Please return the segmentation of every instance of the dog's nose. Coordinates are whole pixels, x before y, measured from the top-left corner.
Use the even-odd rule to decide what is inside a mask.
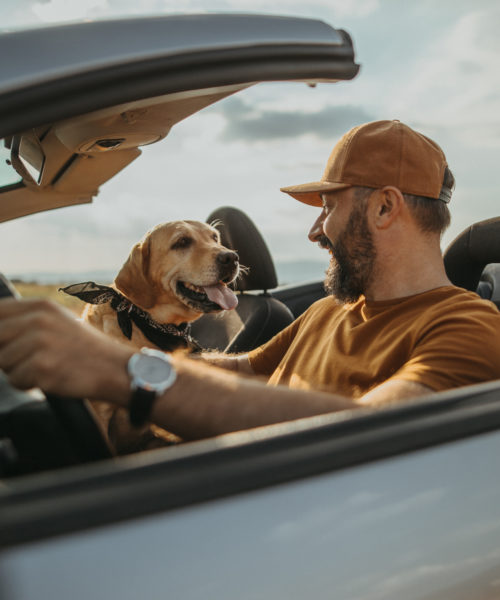
[[[233,251],[221,251],[217,256],[216,261],[222,266],[233,266],[239,261],[239,257],[237,253]]]

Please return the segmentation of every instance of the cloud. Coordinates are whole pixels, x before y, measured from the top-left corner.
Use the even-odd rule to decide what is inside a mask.
[[[108,18],[134,15],[221,12],[256,12],[272,14],[288,14],[328,18],[330,16],[341,18],[351,17],[361,19],[371,15],[379,9],[379,0],[317,0],[305,6],[301,0],[275,0],[271,6],[267,0],[214,0],[207,9],[206,0],[143,0],[138,3],[131,0],[69,0],[4,0],[17,8],[21,6],[33,13],[30,19],[24,17],[25,23],[30,23],[38,18],[41,22],[52,23],[78,20],[89,18]],[[15,23],[4,22],[4,27],[14,24],[20,26],[24,20],[20,16],[14,19]],[[6,20],[12,21],[12,10]]]
[[[22,29],[40,25],[40,19],[35,13],[33,9],[35,4],[34,0],[2,0],[2,22],[0,26],[0,31],[7,31],[19,28]],[[50,0],[39,0],[38,4],[50,2]]]
[[[74,2],[68,2],[68,0],[39,0],[33,4],[32,10],[43,22],[56,22],[77,20],[85,18],[94,18],[98,16],[106,16],[108,13],[108,0],[82,0],[78,3]]]
[[[496,75],[498,68],[497,64],[500,51],[500,40],[497,35],[496,24],[500,15],[500,7],[476,10],[464,15],[454,23],[421,54],[406,82],[393,92],[392,112],[411,112],[414,119],[436,126],[444,124],[448,129],[454,127],[463,139],[474,140],[481,146],[486,139],[496,137],[499,128],[498,109],[500,102],[500,80]]]
[[[271,6],[268,0],[253,0],[249,1],[241,0],[225,0],[214,3],[220,8],[235,10],[250,9],[256,12],[278,12],[292,14],[304,14],[305,9],[308,13],[319,14],[326,12],[333,13],[338,17],[351,16],[357,18],[363,18],[371,15],[378,10],[380,4],[379,0],[316,0],[310,3],[304,3],[303,0],[274,0]]]
[[[236,12],[245,11],[257,13],[287,14],[302,15],[306,13],[314,16],[332,14],[338,17],[351,16],[355,18],[364,18],[371,15],[379,9],[380,4],[379,0],[316,0],[306,4],[301,0],[275,0],[271,4],[266,0],[213,0],[208,10],[206,0],[142,0],[140,12],[146,12],[153,9],[158,12],[174,13],[183,12]],[[132,2],[128,3],[121,0],[110,0],[110,5],[115,6],[117,11],[127,11],[134,10],[138,3]]]
[[[328,106],[318,111],[310,112],[287,112],[272,110],[257,110],[252,108],[240,99],[233,98],[225,103],[220,111],[229,120],[221,135],[221,139],[227,141],[239,140],[251,142],[289,138],[294,138],[304,135],[312,135],[318,138],[330,140],[341,135],[354,126],[374,119],[364,108],[349,105],[339,106]]]

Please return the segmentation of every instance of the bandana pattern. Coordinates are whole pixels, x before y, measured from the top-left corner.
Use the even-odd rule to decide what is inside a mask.
[[[131,340],[133,323],[137,326],[148,340],[163,350],[172,351],[178,348],[187,348],[193,351],[200,351],[202,347],[190,336],[190,323],[183,323],[179,325],[159,323],[153,319],[151,315],[134,304],[112,287],[102,285],[89,281],[71,285],[58,290],[76,297],[87,303],[94,304],[110,303],[112,308],[116,311],[118,324],[122,332],[127,338]]]

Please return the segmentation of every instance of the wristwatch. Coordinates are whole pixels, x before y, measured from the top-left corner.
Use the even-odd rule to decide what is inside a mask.
[[[169,356],[163,352],[144,347],[139,352],[132,355],[128,362],[128,371],[130,378],[131,394],[129,406],[129,415],[130,423],[135,427],[142,427],[149,419],[155,399],[173,385],[177,376]]]

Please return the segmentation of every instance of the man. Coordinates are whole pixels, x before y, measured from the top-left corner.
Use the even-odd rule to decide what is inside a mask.
[[[437,144],[398,121],[380,121],[353,128],[335,146],[321,181],[282,189],[309,205],[321,207],[321,211],[308,236],[330,251],[332,258],[326,281],[328,297],[314,304],[295,322],[262,347],[242,356],[208,355],[196,361],[178,355],[168,358],[139,354],[72,319],[50,303],[7,300],[0,301],[0,364],[14,385],[24,388],[36,386],[59,395],[102,399],[130,408],[132,421],[138,425],[149,419],[188,440],[329,412],[367,406],[376,407],[475,382],[500,378],[499,312],[494,305],[452,285],[446,275],[440,249],[440,235],[449,222],[448,204],[454,183],[444,155]]]

